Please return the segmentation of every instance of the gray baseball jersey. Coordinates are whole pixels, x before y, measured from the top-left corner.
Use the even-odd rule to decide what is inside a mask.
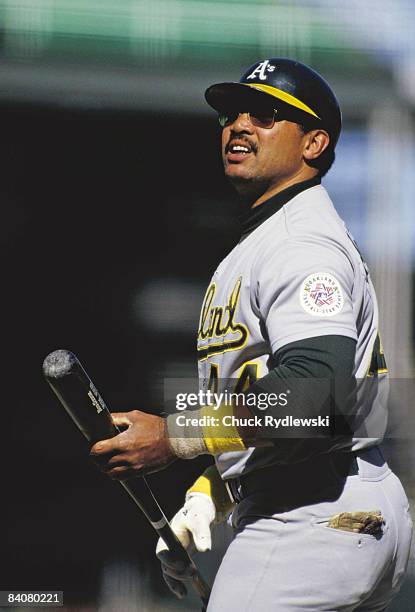
[[[230,378],[235,379],[235,388],[240,389],[266,375],[272,366],[272,355],[283,346],[299,340],[326,335],[348,336],[357,342],[353,376],[361,380],[373,375],[377,377],[376,393],[361,388],[360,401],[365,403],[366,422],[376,422],[375,437],[356,437],[343,443],[353,451],[374,445],[383,435],[386,425],[387,373],[378,334],[378,309],[375,293],[367,267],[345,225],[337,213],[324,186],[310,180],[311,186],[298,193],[256,227],[229,253],[216,270],[206,293],[201,313],[198,337],[199,376],[203,389]],[[251,448],[243,452],[224,453],[215,458],[223,478],[233,478],[247,471],[275,463],[272,448],[262,449]]]

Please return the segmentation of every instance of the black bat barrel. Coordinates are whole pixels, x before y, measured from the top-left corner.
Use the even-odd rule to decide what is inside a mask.
[[[69,414],[88,441],[92,444],[99,440],[112,438],[119,432],[113,422],[109,411],[98,391],[75,355],[68,350],[56,350],[47,356],[43,364],[43,372],[47,381]]]
[[[99,440],[111,438],[121,432],[114,424],[110,413],[102,397],[77,358],[71,351],[61,349],[50,353],[45,359],[43,365],[43,375],[67,412],[88,441],[92,444]],[[144,514],[158,534],[163,539],[172,555],[182,564],[184,568],[188,568],[194,586],[206,608],[210,592],[209,587],[202,578],[193,562],[173,531],[144,477],[140,477],[119,482]]]

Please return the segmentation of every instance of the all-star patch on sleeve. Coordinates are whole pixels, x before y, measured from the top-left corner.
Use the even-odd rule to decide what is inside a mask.
[[[354,271],[351,261],[336,243],[317,241],[308,237],[285,240],[274,248],[267,250],[256,267],[257,281],[256,292],[256,301],[264,323],[269,342],[274,352],[288,343],[307,338],[325,335],[341,335],[357,339],[356,323],[353,313],[353,299]]]
[[[335,316],[341,312],[344,306],[344,299],[340,281],[333,275],[327,272],[314,272],[308,276],[303,282],[300,289],[300,301],[303,308],[306,312],[314,316],[323,317]]]

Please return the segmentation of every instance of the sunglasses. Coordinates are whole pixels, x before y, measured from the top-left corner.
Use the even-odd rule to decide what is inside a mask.
[[[274,126],[277,112],[276,108],[269,111],[255,111],[242,113],[237,111],[219,112],[218,117],[219,123],[222,128],[230,125],[235,122],[239,115],[246,114],[249,120],[253,126],[266,129],[270,129]]]

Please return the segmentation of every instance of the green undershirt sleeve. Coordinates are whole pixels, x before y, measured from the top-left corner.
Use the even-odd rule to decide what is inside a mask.
[[[334,449],[341,439],[353,437],[353,414],[355,383],[353,375],[356,345],[355,340],[345,336],[327,335],[293,342],[277,350],[273,357],[274,366],[264,377],[259,379],[249,388],[248,392],[265,397],[285,395],[286,404],[268,405],[263,411],[255,407],[250,407],[251,412],[262,417],[263,423],[265,415],[274,419],[285,419],[286,426],[275,427],[275,424],[261,427],[259,436],[272,440],[276,451],[280,450],[281,463],[300,461],[312,455]]]

